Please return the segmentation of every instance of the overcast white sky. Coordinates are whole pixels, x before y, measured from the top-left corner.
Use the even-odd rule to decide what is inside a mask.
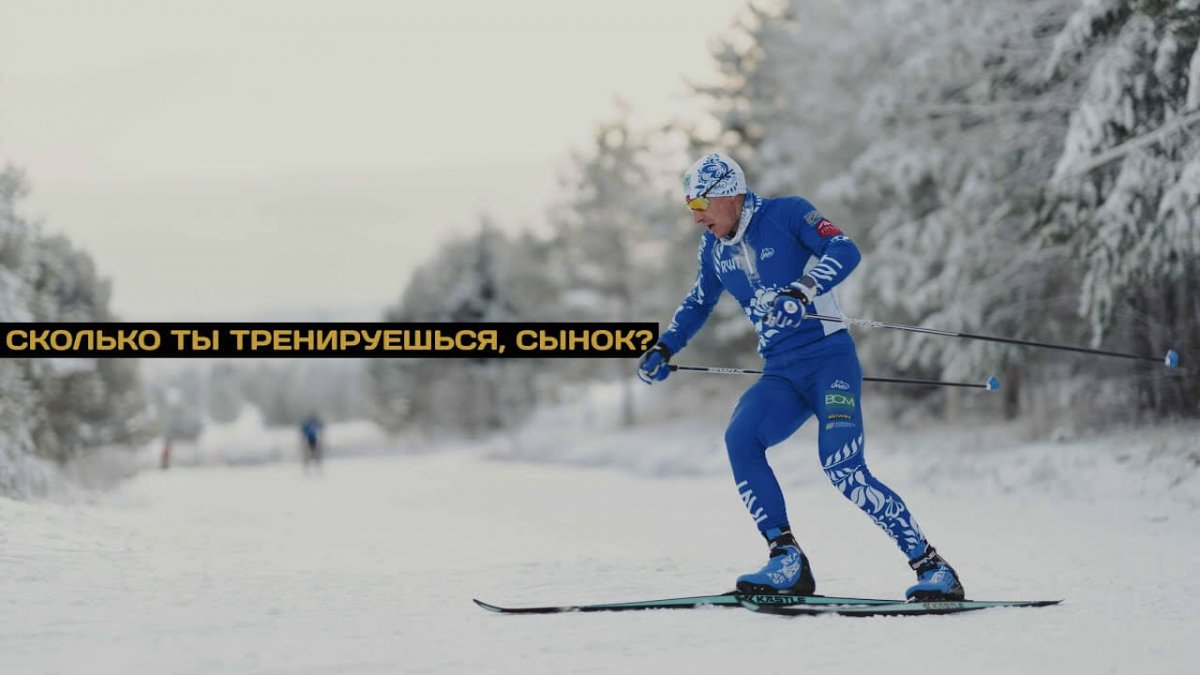
[[[88,250],[115,285],[114,306],[124,320],[308,318],[315,309],[330,312],[330,318],[376,319],[382,306],[394,301],[410,272],[446,238],[474,228],[484,210],[511,228],[540,218],[554,191],[554,173],[571,149],[585,148],[594,123],[614,114],[617,95],[630,102],[642,122],[701,114],[690,109],[683,77],[703,81],[714,73],[708,50],[742,10],[744,0],[610,0],[584,3],[548,0],[391,0],[107,0],[103,1],[3,0],[0,4],[0,161],[26,168],[35,188],[24,211]]]

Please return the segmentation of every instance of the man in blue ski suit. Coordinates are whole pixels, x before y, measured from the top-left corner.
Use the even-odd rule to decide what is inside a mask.
[[[964,591],[955,572],[929,543],[901,498],[871,474],[864,459],[865,438],[860,398],[862,375],[853,340],[842,322],[807,318],[809,314],[842,317],[832,289],[851,273],[862,258],[855,244],[807,201],[798,197],[764,199],[747,190],[743,169],[727,155],[712,153],[698,160],[684,175],[685,198],[697,224],[702,225],[698,278],[657,345],[640,358],[638,376],[648,384],[668,378],[670,361],[702,327],[724,290],[736,298],[755,327],[765,374],[743,394],[734,410],[725,438],[736,489],[770,548],[770,558],[761,571],[739,577],[736,588],[745,593],[813,594],[815,583],[809,563],[791,532],[782,492],[766,457],[767,449],[789,437],[813,415],[819,425],[819,459],[829,480],[894,540],[917,574],[918,582],[905,593],[913,600],[962,599]]]
[[[322,457],[322,446],[320,437],[323,431],[323,424],[317,414],[312,412],[304,421],[301,426],[301,433],[305,441],[304,467],[308,467],[311,462],[320,465]]]

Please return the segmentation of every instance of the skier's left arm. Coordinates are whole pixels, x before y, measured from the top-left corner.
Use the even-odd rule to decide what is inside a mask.
[[[861,260],[861,253],[853,241],[806,200],[798,198],[789,225],[795,236],[818,258],[818,262],[791,286],[801,291],[809,304],[817,296],[828,292],[847,278]]]
[[[805,306],[812,303],[818,296],[828,292],[848,277],[861,260],[861,254],[854,242],[806,200],[796,197],[789,213],[788,227],[794,236],[818,258],[817,263],[805,272],[777,297],[771,310],[764,320],[767,325],[779,328],[793,327],[799,325],[808,313]]]

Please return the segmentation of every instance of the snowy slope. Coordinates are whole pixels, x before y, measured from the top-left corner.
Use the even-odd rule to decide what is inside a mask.
[[[927,419],[908,425],[891,424],[881,410],[887,404],[873,395],[864,399],[868,461],[877,475],[905,480],[925,490],[960,495],[1034,493],[1065,497],[1087,503],[1121,497],[1149,505],[1200,507],[1200,423],[1188,422],[1141,427],[1104,429],[1089,437],[1030,442],[1031,432],[1021,423],[1006,424],[981,414],[954,424]],[[618,468],[643,476],[729,476],[723,438],[725,427],[741,387],[696,392],[694,381],[674,383],[675,387],[639,387],[636,403],[642,423],[628,430],[619,424],[619,384],[592,385],[566,405],[544,408],[520,430],[475,447],[490,458]],[[817,427],[809,422],[789,440],[770,450],[770,458],[784,486],[827,485],[817,462]]]
[[[203,433],[195,440],[174,442],[172,450],[172,464],[178,466],[213,465],[246,465],[297,461],[302,457],[304,443],[298,426],[267,426],[258,410],[251,406],[244,406],[239,416],[230,423],[206,423]],[[377,454],[393,448],[396,443],[374,424],[365,420],[328,423],[322,435],[327,454],[346,456],[361,454]],[[138,463],[147,468],[158,466],[162,449],[161,440],[156,440],[138,453]]]
[[[953,472],[953,490],[913,481],[903,459],[882,453],[877,472],[903,493],[935,542],[960,570],[971,596],[983,598],[1067,598],[1061,607],[913,619],[779,619],[736,610],[662,611],[630,614],[499,617],[475,608],[470,597],[513,604],[646,598],[727,590],[736,575],[759,565],[765,552],[726,476],[648,476],[622,471],[483,460],[473,451],[406,457],[357,458],[331,462],[323,477],[305,477],[296,464],[190,468],[145,474],[93,505],[0,502],[0,672],[344,673],[351,672],[760,672],[797,669],[806,672],[1188,672],[1200,610],[1189,600],[1197,595],[1200,527],[1193,509],[1179,501],[1145,500],[1124,491],[1102,500],[1042,489],[1004,491],[972,488],[993,483]],[[824,593],[899,595],[912,576],[892,544],[805,463],[806,480],[788,472],[790,510]],[[653,456],[662,428],[609,440],[639,444],[642,455]],[[708,429],[673,432],[698,442]]]

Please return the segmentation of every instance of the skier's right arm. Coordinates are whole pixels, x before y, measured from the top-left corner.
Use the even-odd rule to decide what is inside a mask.
[[[716,243],[716,237],[702,233],[698,256],[698,271],[696,280],[692,288],[676,311],[668,329],[660,335],[659,343],[665,346],[671,355],[678,354],[701,328],[717,304],[723,287],[712,262],[712,250]]]

